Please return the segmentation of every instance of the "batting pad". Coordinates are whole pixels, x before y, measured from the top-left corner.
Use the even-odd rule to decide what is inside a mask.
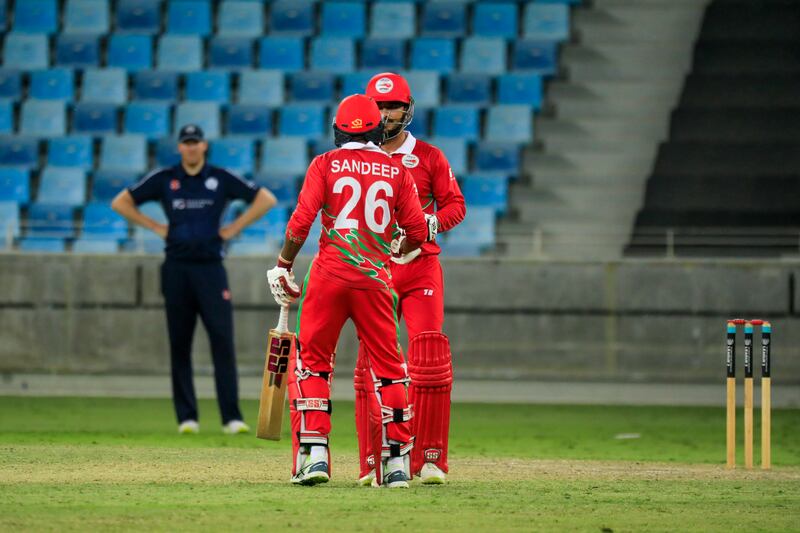
[[[359,449],[359,466],[360,470],[359,477],[367,475],[371,470],[375,468],[375,459],[370,441],[369,432],[369,390],[372,383],[371,377],[368,370],[360,365],[362,364],[361,354],[359,354],[359,360],[354,372],[355,406],[355,412],[356,426]]]

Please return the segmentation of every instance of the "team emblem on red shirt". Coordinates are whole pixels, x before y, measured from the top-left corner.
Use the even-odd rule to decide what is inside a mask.
[[[180,181],[177,179],[173,179],[170,183],[170,189],[174,191],[180,189]]]
[[[401,160],[404,166],[408,168],[414,168],[418,166],[419,162],[419,158],[412,154],[405,154]]]

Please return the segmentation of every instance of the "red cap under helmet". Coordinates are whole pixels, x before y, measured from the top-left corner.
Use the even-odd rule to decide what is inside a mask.
[[[356,94],[347,97],[341,101],[338,107],[333,124],[337,146],[350,141],[354,136],[363,136],[367,140],[379,145],[382,141],[384,124],[382,115],[375,101],[369,96]]]
[[[378,74],[371,78],[367,85],[366,95],[371,97],[377,102],[400,102],[411,105],[412,99],[411,92],[407,82],[403,77],[394,73],[386,72]]]

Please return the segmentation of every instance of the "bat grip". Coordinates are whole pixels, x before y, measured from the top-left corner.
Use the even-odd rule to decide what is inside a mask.
[[[278,324],[276,328],[279,333],[284,333],[288,332],[288,327],[289,305],[282,305],[280,311],[279,319]]]

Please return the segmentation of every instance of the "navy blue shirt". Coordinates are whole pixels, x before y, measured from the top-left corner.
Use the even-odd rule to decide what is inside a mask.
[[[157,201],[161,203],[169,223],[165,250],[167,258],[185,260],[209,261],[223,259],[222,240],[219,234],[222,217],[229,202],[237,198],[251,203],[260,188],[254,183],[243,179],[223,169],[205,164],[197,175],[188,175],[180,164],[175,166],[156,170],[128,189],[137,205],[150,201]]]

